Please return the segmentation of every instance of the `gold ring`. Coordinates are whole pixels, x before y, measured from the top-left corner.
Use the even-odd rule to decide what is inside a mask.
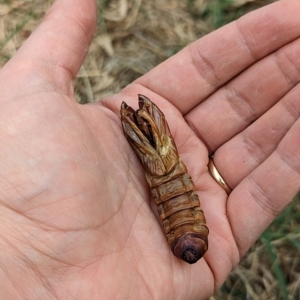
[[[225,191],[228,195],[231,193],[231,189],[230,188],[220,174],[214,164],[213,159],[211,156],[209,159],[208,168],[210,173],[214,179]]]

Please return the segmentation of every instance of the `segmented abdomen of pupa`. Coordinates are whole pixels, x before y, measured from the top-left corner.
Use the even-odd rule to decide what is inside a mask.
[[[186,167],[180,158],[174,141],[164,115],[156,105],[149,99],[143,95],[139,95],[139,109],[135,111],[123,101],[121,108],[121,118],[124,134],[132,147],[143,166],[152,197],[157,206],[161,221],[169,244],[175,256],[191,264],[199,260],[208,249],[208,229],[204,215],[192,180],[187,171]]]
[[[200,259],[208,249],[208,229],[203,211],[200,207],[200,202],[192,180],[188,173],[184,164],[180,159],[177,166],[175,167],[175,171],[159,178],[152,177],[151,175],[145,174],[151,193],[152,198],[156,204],[161,221],[169,244],[175,256],[182,259],[190,264],[194,263]],[[174,178],[172,173],[176,173]]]

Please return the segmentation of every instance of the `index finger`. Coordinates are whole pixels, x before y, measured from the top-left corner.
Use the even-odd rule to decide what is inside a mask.
[[[171,102],[184,115],[197,105],[203,101],[211,94],[242,71],[257,61],[297,38],[300,34],[300,20],[299,16],[300,4],[299,0],[286,0],[277,2],[248,14],[240,19],[225,26],[193,43],[136,81],[136,83],[141,85]]]

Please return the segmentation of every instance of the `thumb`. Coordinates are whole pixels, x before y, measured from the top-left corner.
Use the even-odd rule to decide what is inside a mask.
[[[44,74],[50,75],[58,88],[65,89],[69,92],[70,81],[75,77],[85,58],[95,30],[97,15],[97,6],[95,0],[57,0],[49,10],[41,23],[22,46],[17,53],[3,68],[14,71],[16,67],[20,71],[25,70],[38,72],[40,76]]]

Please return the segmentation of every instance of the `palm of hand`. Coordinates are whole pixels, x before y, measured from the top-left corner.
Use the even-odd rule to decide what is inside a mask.
[[[8,102],[3,111],[16,111],[14,118],[2,116],[3,123],[10,129],[2,139],[11,141],[3,146],[1,155],[14,158],[14,166],[9,159],[1,169],[8,172],[2,174],[8,181],[11,193],[4,203],[9,209],[10,220],[15,220],[19,216],[20,222],[10,224],[17,231],[26,229],[15,248],[22,252],[23,243],[30,243],[29,256],[35,257],[32,262],[47,261],[47,267],[37,267],[39,275],[46,277],[51,287],[55,281],[61,282],[56,286],[56,293],[75,293],[82,300],[86,295],[76,291],[78,283],[93,278],[96,287],[94,291],[96,295],[105,294],[113,299],[121,290],[125,294],[136,293],[142,298],[161,293],[161,289],[157,288],[162,282],[170,287],[170,298],[175,293],[185,293],[195,283],[191,281],[184,291],[178,283],[185,281],[187,276],[201,278],[203,283],[210,286],[209,294],[213,291],[213,276],[206,259],[210,260],[210,254],[198,264],[202,266],[196,270],[174,257],[170,250],[158,220],[151,209],[149,194],[144,177],[144,172],[124,137],[121,127],[119,116],[100,104],[82,106],[60,94],[50,90],[46,92],[34,91],[29,99],[19,96],[19,89],[7,88],[16,92],[10,96],[16,100]],[[201,173],[206,173],[207,150],[174,109],[179,136],[178,143],[180,152],[190,149],[195,153],[202,153],[203,159],[199,159],[197,164],[189,161],[190,155],[181,155],[188,164],[193,165],[191,175],[200,177]],[[232,237],[223,206],[222,211],[212,212],[218,214],[218,218],[211,217],[207,207],[212,237],[215,235],[214,228],[224,228],[224,237],[219,237],[219,243],[225,242],[231,252],[231,247],[228,242]],[[206,174],[202,186],[215,184],[213,180]],[[117,291],[112,280],[124,276]],[[214,201],[224,201],[226,197],[221,191]],[[51,269],[62,270],[48,279],[48,273]],[[125,98],[118,96],[113,101],[119,103]],[[72,282],[66,290],[65,281]],[[31,148],[21,147],[30,142]],[[148,276],[152,276],[150,286],[147,280]],[[216,247],[211,237],[211,248]],[[229,257],[233,257],[231,253],[222,252]],[[32,81],[39,81],[34,75]],[[21,108],[14,110],[15,105]]]
[[[22,58],[22,52],[2,70],[1,77],[6,84],[2,88],[7,101],[2,102],[1,119],[1,156],[8,159],[1,161],[1,183],[3,210],[8,220],[5,231],[13,234],[4,242],[11,247],[11,256],[15,258],[15,266],[28,269],[27,284],[33,287],[42,280],[40,295],[64,298],[70,296],[80,299],[97,299],[101,296],[114,299],[118,296],[141,299],[163,297],[163,299],[208,297],[224,280],[231,269],[274,216],[274,209],[267,210],[261,203],[255,204],[255,193],[249,192],[249,181],[266,175],[263,169],[253,175],[252,170],[259,166],[260,161],[248,172],[239,166],[239,161],[232,159],[235,172],[228,170],[228,162],[223,162],[223,171],[234,190],[226,204],[227,196],[207,173],[207,159],[209,151],[216,151],[216,161],[236,145],[242,130],[236,121],[237,131],[224,129],[225,134],[215,133],[212,118],[201,114],[212,110],[209,103],[217,110],[216,99],[224,94],[224,89],[220,87],[220,92],[213,91],[216,97],[209,97],[212,91],[183,93],[166,91],[162,76],[160,85],[155,83],[162,69],[172,72],[177,68],[176,59],[171,60],[127,88],[122,93],[104,100],[100,103],[82,106],[75,103],[70,89],[72,76],[66,70],[58,71],[59,82],[49,70],[38,63],[18,73],[17,79],[12,77]],[[158,220],[153,212],[142,168],[123,136],[119,116],[120,103],[124,100],[135,107],[137,93],[146,94],[164,111],[180,153],[193,179],[210,228],[209,250],[203,259],[194,266],[187,265],[174,257],[169,248]],[[279,199],[285,190],[278,187],[274,206],[279,211],[285,203],[279,203]],[[293,188],[291,194],[297,189],[296,174],[287,177]],[[250,72],[232,81],[234,86],[236,81],[254,77]],[[28,83],[25,89],[17,89],[25,79]],[[224,82],[231,80],[237,74],[229,74]],[[242,61],[240,71],[246,68],[247,62]],[[80,58],[73,70],[74,75],[80,64]],[[201,43],[189,49],[205,47]],[[205,131],[197,124],[200,118]],[[183,59],[190,49],[180,54]],[[230,138],[233,142],[222,147]],[[191,103],[182,100],[190,97]],[[284,199],[289,200],[291,195],[286,195]],[[256,212],[261,218],[254,219]],[[258,131],[262,126],[252,129]],[[276,147],[279,141],[273,141]],[[258,115],[263,114],[263,107]]]

